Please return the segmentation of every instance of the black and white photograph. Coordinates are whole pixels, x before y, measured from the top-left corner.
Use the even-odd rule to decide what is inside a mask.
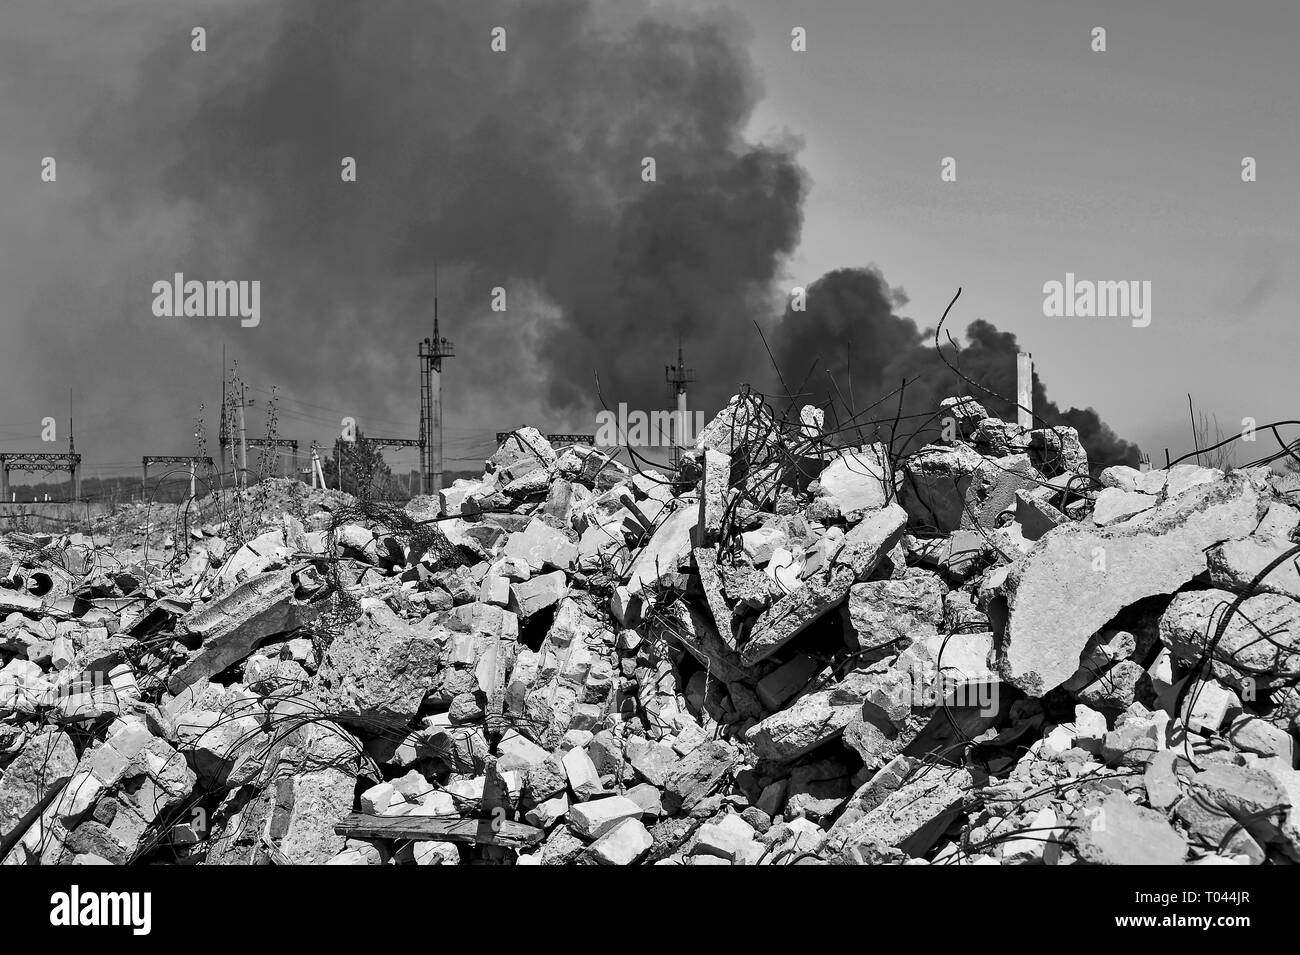
[[[267,923],[265,940],[294,938],[279,916],[255,910],[290,882],[269,866],[406,867],[406,873],[318,872],[302,885],[337,886],[292,917],[330,938],[329,908],[376,931],[376,901],[412,920],[431,892],[481,895],[469,866],[831,867],[808,883],[787,872],[781,906],[863,891],[883,917],[933,921],[942,897],[1013,907],[1034,926],[1116,933],[1176,927],[1224,940],[1289,918],[1276,881],[1253,869],[1300,864],[1300,59],[1300,4],[1289,0],[0,0],[0,898],[15,899],[3,925],[94,938],[183,940],[167,926],[199,884],[224,898],[208,933]],[[699,918],[755,922],[754,882],[712,878],[749,899]]]

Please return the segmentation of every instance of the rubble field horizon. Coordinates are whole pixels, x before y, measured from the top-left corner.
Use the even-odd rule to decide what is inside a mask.
[[[1298,736],[1300,729],[1300,477],[1257,465],[1227,471],[1186,463],[1149,471],[1114,465],[1094,474],[1073,427],[1028,428],[995,418],[972,396],[944,399],[945,437],[904,456],[884,441],[839,445],[811,405],[790,423],[746,391],[703,426],[668,474],[603,447],[554,447],[533,427],[512,432],[485,463],[484,474],[398,506],[278,479],[165,509],[132,507],[76,534],[0,534],[0,863],[21,864],[532,865],[1271,865],[1300,863]]]

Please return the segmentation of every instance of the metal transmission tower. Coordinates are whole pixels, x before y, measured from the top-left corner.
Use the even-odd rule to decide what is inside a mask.
[[[670,387],[670,393],[676,404],[676,412],[673,419],[675,433],[671,435],[672,451],[672,466],[678,467],[682,450],[688,439],[687,385],[696,380],[695,370],[685,367],[681,342],[679,337],[679,344],[677,364],[666,366],[666,380]]]
[[[422,493],[437,494],[442,488],[443,469],[441,407],[441,375],[443,359],[454,357],[453,344],[439,334],[436,284],[435,280],[433,337],[424,339],[418,347],[421,364],[421,410],[419,442],[421,461]]]
[[[149,467],[154,464],[175,465],[188,465],[188,471],[191,498],[196,496],[196,465],[204,465],[211,469],[214,463],[210,456],[188,455],[143,455],[142,460],[142,468],[141,499],[146,501],[148,494],[148,487]]]
[[[247,487],[247,441],[244,414],[245,407],[248,403],[244,384],[238,374],[238,361],[228,371],[224,367],[222,406],[218,436],[222,474],[226,473],[228,464],[233,473],[236,487]]]
[[[12,496],[10,489],[10,471],[17,470],[33,473],[55,473],[67,470],[70,476],[72,501],[80,502],[81,455],[75,451],[72,410],[70,406],[69,421],[69,445],[67,453],[53,452],[16,452],[0,453],[0,501],[10,504]]]
[[[285,448],[290,449],[291,455],[290,473],[296,474],[298,465],[298,442],[294,439],[287,439],[273,438],[269,437],[259,438],[255,437],[246,439],[246,445],[250,448],[264,448],[273,449],[277,460],[273,470],[280,476],[284,476],[284,460],[278,449]]]

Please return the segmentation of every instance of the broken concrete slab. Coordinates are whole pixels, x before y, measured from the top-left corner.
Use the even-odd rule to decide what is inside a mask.
[[[679,757],[671,746],[634,736],[628,739],[625,749],[625,756],[629,764],[650,783],[658,787],[662,787],[679,762]]]
[[[1027,454],[1015,454],[995,459],[985,457],[969,446],[930,445],[908,458],[902,467],[902,481],[899,500],[909,514],[909,525],[916,533],[925,535],[948,534],[958,529],[993,528],[1000,513],[1014,507],[1016,491],[1035,489],[1042,480]]]
[[[805,688],[816,675],[824,669],[824,663],[804,653],[794,657],[761,679],[755,687],[759,699],[769,712],[776,712]]]
[[[700,455],[701,469],[699,508],[696,523],[697,547],[712,547],[718,540],[727,503],[727,491],[730,483],[732,464],[730,456],[716,449],[705,449]]]
[[[970,446],[929,445],[907,459],[902,468],[902,483],[899,498],[909,517],[909,525],[919,533],[946,534],[961,527],[965,511],[965,503],[974,478],[984,465],[984,458]]]
[[[251,577],[226,596],[194,612],[184,622],[187,631],[202,641],[200,649],[172,674],[168,681],[169,691],[176,693],[196,682],[205,681],[248,656],[263,640],[296,629],[315,617],[315,610],[293,601],[295,587],[288,569]]]
[[[868,512],[884,506],[892,496],[888,447],[878,443],[853,451],[841,450],[817,477],[818,488],[817,495],[833,512],[853,524]]]
[[[1300,570],[1295,559],[1277,561],[1296,545],[1289,539],[1257,534],[1248,537],[1226,542],[1212,549],[1207,556],[1210,579],[1215,587],[1225,590],[1239,590],[1250,588],[1257,592],[1280,594],[1300,601]]]
[[[744,664],[751,665],[770,656],[846,598],[852,585],[867,576],[883,556],[898,543],[906,526],[907,514],[897,503],[891,503],[882,509],[867,516],[847,534],[841,547],[827,571],[808,580],[802,588],[782,598],[761,614],[741,655]]]
[[[52,797],[75,775],[77,759],[71,738],[61,730],[48,729],[30,737],[0,776],[0,841],[27,827],[44,808],[43,801]]]
[[[578,553],[576,541],[570,539],[565,533],[554,528],[539,519],[533,519],[524,530],[510,535],[502,555],[526,561],[532,572],[537,573],[550,569],[566,571],[574,567]]]
[[[1286,765],[1294,766],[1300,753],[1294,736],[1284,728],[1259,717],[1243,713],[1234,718],[1223,733],[1238,750],[1259,755],[1266,758],[1280,758]]]
[[[1007,578],[1008,618],[1000,662],[1005,679],[1029,693],[1037,696],[1060,684],[1074,672],[1087,639],[1127,606],[1155,594],[1172,593],[1205,568],[1204,550],[1216,543],[1249,535],[1257,520],[1259,493],[1247,480],[1233,476],[1222,482],[1194,489],[1167,505],[1150,511],[1151,521],[1137,527],[1131,522],[1112,528],[1092,528],[1077,524],[1060,527],[1039,541]]]
[[[799,698],[789,707],[774,714],[751,728],[746,738],[760,758],[782,761],[793,760],[838,736],[861,709],[861,702],[843,701],[831,688],[808,694]]]
[[[535,575],[526,581],[509,584],[509,608],[521,618],[527,618],[557,604],[567,593],[567,578],[565,572],[557,570],[548,574]]]
[[[1149,510],[1157,505],[1158,497],[1135,491],[1127,491],[1111,487],[1102,490],[1097,496],[1092,516],[1093,523],[1100,527],[1119,523],[1135,515]]]
[[[1161,486],[1162,498],[1167,499],[1174,498],[1200,485],[1216,483],[1224,478],[1224,472],[1217,468],[1209,468],[1194,464],[1180,464],[1163,471],[1164,479]]]
[[[740,534],[742,554],[747,561],[755,566],[763,566],[769,561],[778,548],[783,548],[788,541],[783,529],[773,525],[768,525]]]
[[[934,631],[942,618],[944,597],[948,589],[936,574],[917,572],[896,580],[873,581],[852,585],[848,598],[849,617],[861,649],[870,650],[917,638],[916,630]]]
[[[733,616],[723,596],[723,581],[717,565],[717,552],[715,548],[695,548],[692,553],[709,609],[720,637],[729,648],[735,649],[735,639],[733,631]]]
[[[709,740],[695,749],[681,760],[666,777],[664,783],[664,807],[669,813],[689,812],[705,798],[716,789],[726,775],[732,771],[739,761],[741,755],[721,741]]]
[[[1100,484],[1106,487],[1116,488],[1125,491],[1137,491],[1141,487],[1143,472],[1135,468],[1124,465],[1109,466],[1102,470],[1098,478]]]
[[[735,864],[754,865],[762,855],[763,846],[755,840],[756,833],[753,827],[737,814],[724,814],[720,818],[702,825],[697,833],[693,853],[714,856]]]
[[[1136,805],[1121,793],[1112,792],[1101,799],[1084,807],[1069,838],[1081,862],[1097,865],[1179,865],[1185,862],[1188,849],[1186,842],[1169,824],[1162,813]]]
[[[1029,446],[1028,452],[1036,468],[1049,477],[1068,474],[1075,475],[1088,475],[1088,457],[1080,442],[1077,429],[1062,424],[1028,431]]]
[[[362,615],[339,634],[327,649],[311,690],[325,710],[336,713],[341,720],[394,729],[406,727],[419,710],[425,697],[434,687],[434,675],[438,672],[441,646],[433,634],[412,627],[381,602],[363,602]]]
[[[1015,520],[1020,525],[1021,533],[1027,541],[1036,541],[1054,528],[1068,522],[1069,518],[1057,508],[1034,493],[1018,489],[1015,493]]]
[[[1148,802],[1152,809],[1164,811],[1175,805],[1183,795],[1183,777],[1191,775],[1192,771],[1187,760],[1172,750],[1161,750],[1153,755],[1145,767],[1143,780]]]
[[[569,787],[577,800],[588,800],[600,795],[603,791],[600,775],[594,763],[585,749],[581,747],[576,747],[563,754],[562,761]]]
[[[853,851],[856,847],[873,843],[894,847],[913,857],[923,856],[931,849],[949,826],[960,814],[971,783],[967,770],[941,766],[935,766],[917,772],[890,793],[876,806],[864,814],[843,816],[828,832],[824,851],[840,862],[852,864],[856,861]]]
[[[1191,789],[1226,812],[1261,844],[1274,846],[1293,862],[1300,861],[1300,827],[1290,807],[1290,795],[1274,774],[1265,769],[1219,762],[1210,764],[1190,778]]]
[[[623,796],[615,795],[574,804],[570,807],[567,818],[569,827],[578,835],[591,839],[598,839],[626,820],[636,820],[640,818],[642,810],[637,803]]]
[[[651,538],[636,555],[627,572],[626,586],[631,594],[637,594],[648,584],[657,581],[662,574],[674,572],[692,550],[692,532],[698,520],[698,510],[690,507],[680,507],[665,518]]]
[[[638,861],[653,845],[654,839],[639,819],[627,818],[612,827],[592,844],[589,851],[596,862],[602,865],[631,865]]]
[[[1270,593],[1260,593],[1243,601],[1228,620],[1222,637],[1218,639],[1210,664],[1214,677],[1237,690],[1244,690],[1243,680],[1248,681],[1249,692],[1253,693],[1267,684],[1267,674],[1293,671],[1300,660],[1300,604],[1288,597]],[[1159,631],[1161,639],[1179,659],[1187,663],[1196,663],[1209,647],[1228,609],[1236,604],[1238,594],[1215,589],[1183,592],[1176,595],[1160,618]]]

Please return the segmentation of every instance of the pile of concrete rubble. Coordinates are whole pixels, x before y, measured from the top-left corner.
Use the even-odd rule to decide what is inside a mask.
[[[1072,428],[1028,429],[990,417],[974,398],[947,399],[939,410],[946,439],[903,458],[883,443],[836,447],[812,407],[792,430],[752,396],[739,396],[705,429],[671,475],[620,463],[608,449],[552,447],[531,427],[512,433],[487,463],[483,478],[389,509],[289,489],[251,535],[217,522],[183,526],[165,546],[143,554],[94,535],[7,535],[0,544],[0,854],[6,864],[1098,864],[1274,864],[1300,861],[1300,777],[1295,769],[1300,667],[1300,518],[1291,481],[1261,469],[1224,472],[1188,464],[1150,472],[1112,466],[1094,477]]]

